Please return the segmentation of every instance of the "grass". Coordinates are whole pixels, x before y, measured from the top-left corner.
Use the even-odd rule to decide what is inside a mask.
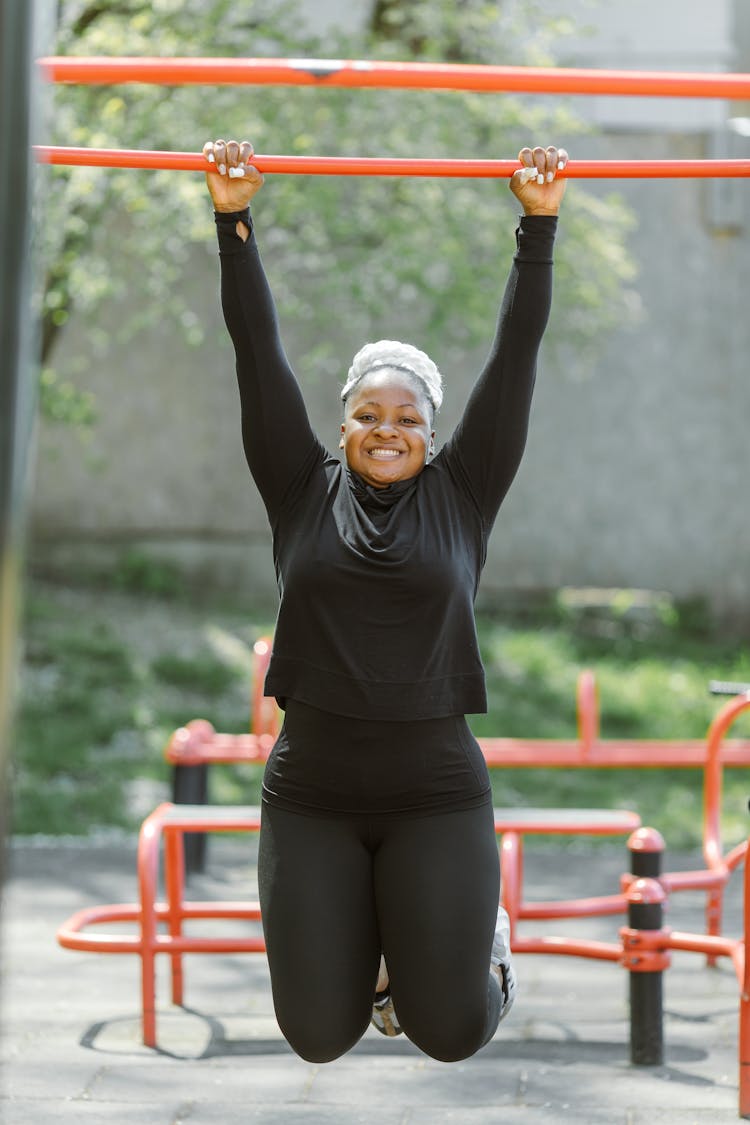
[[[22,695],[16,729],[12,784],[15,833],[85,834],[100,828],[134,829],[149,808],[169,794],[169,774],[161,751],[172,729],[195,717],[206,718],[222,731],[247,730],[252,642],[270,629],[270,615],[251,614],[245,607],[201,600],[131,563],[107,585],[68,587],[32,584],[28,591],[23,642]],[[581,668],[594,668],[599,686],[603,737],[701,738],[722,701],[708,695],[707,684],[713,678],[750,681],[750,655],[742,642],[716,636],[697,613],[662,607],[634,614],[613,599],[593,613],[558,598],[533,614],[479,617],[480,642],[487,671],[489,713],[471,720],[476,734],[555,738],[575,737],[575,682]],[[662,832],[671,848],[694,847],[700,837],[701,778],[695,770],[494,770],[493,785],[497,805],[567,805],[635,808]],[[216,767],[211,772],[211,799],[223,803],[256,802],[259,796],[260,772],[257,768]],[[747,834],[747,802],[750,786],[742,770],[726,771],[725,832],[732,842]],[[735,732],[750,738],[750,719],[742,718]]]

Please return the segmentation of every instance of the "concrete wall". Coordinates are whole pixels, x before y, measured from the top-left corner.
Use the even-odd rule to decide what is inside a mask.
[[[560,371],[544,356],[526,458],[496,526],[484,584],[486,596],[565,585],[632,586],[710,598],[718,612],[747,619],[750,602],[750,529],[745,510],[750,467],[748,362],[750,335],[747,294],[750,290],[750,186],[747,181],[621,181],[617,186],[639,218],[632,240],[643,311],[639,324],[611,336],[595,372],[579,371],[574,362]],[[208,325],[207,344],[196,352],[154,330],[129,347],[112,346],[106,370],[90,374],[101,406],[101,419],[85,443],[75,434],[41,427],[35,503],[33,556],[40,564],[111,555],[112,544],[140,543],[173,555],[209,578],[231,583],[260,598],[272,594],[273,576],[265,518],[241,459],[231,358],[219,314],[214,250],[200,251],[184,282],[202,322]],[[750,31],[745,15],[734,24],[732,3],[671,0],[594,4],[573,0],[563,7],[574,15],[581,33],[563,47],[565,63],[595,66],[709,70],[734,69],[747,60]],[[717,154],[750,156],[750,139],[728,129],[728,117],[747,114],[747,107],[711,102],[628,99],[575,99],[577,111],[585,108],[603,133],[577,142],[576,154],[594,157],[702,157]],[[311,412],[322,435],[335,445],[337,420],[335,379],[330,389],[307,388]],[[59,357],[63,369],[76,367],[76,324],[66,334]],[[449,409],[440,424],[445,434],[456,419]],[[336,15],[335,0],[327,0],[327,19]]]

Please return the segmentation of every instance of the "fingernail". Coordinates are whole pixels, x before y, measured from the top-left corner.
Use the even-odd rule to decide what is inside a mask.
[[[210,163],[215,163],[215,157],[213,153],[209,153],[207,156],[207,161]]]
[[[230,167],[228,172],[229,178],[241,178],[245,176],[244,168],[238,167]]]
[[[540,185],[544,184],[545,180],[544,174],[540,173],[537,176],[537,183]]]
[[[227,171],[226,165],[223,163],[218,165],[218,170],[221,175],[225,175]]]
[[[548,184],[554,180],[554,172],[550,171],[548,171],[546,176],[546,180]]]
[[[563,170],[565,166],[564,161],[560,160],[557,165],[558,169],[559,170]]]

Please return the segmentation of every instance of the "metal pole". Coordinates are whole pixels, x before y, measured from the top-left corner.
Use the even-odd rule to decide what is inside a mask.
[[[317,175],[357,175],[510,178],[522,165],[517,160],[432,158],[346,157],[271,155],[255,154],[252,163],[262,173]],[[576,159],[569,162],[559,175],[570,178],[643,178],[750,177],[750,159],[641,160],[601,161]],[[154,169],[205,172],[212,169],[201,153],[142,150],[103,149],[57,146],[35,146],[36,160],[56,165]]]
[[[663,909],[666,898],[664,890],[655,879],[639,878],[628,889],[628,927],[621,931],[624,949],[622,963],[629,972],[630,1018],[630,1060],[635,1065],[655,1066],[663,1064],[663,971],[669,964],[669,954],[666,948],[668,934],[663,928]]]
[[[750,98],[750,74],[640,71],[571,68],[494,66],[465,64],[327,59],[100,57],[49,57],[38,60],[45,77],[54,82],[77,84],[109,84],[136,82],[169,85],[196,84],[310,85],[324,87],[377,87],[488,92],[504,91],[590,95],[656,96],[743,99]]]
[[[32,330],[29,302],[30,274],[30,235],[31,157],[27,155],[30,140],[33,6],[13,0],[0,0],[0,149],[6,156],[0,163],[0,356],[3,360],[0,381],[0,789],[3,795],[0,810],[0,848],[7,832],[7,785],[10,736],[15,692],[20,573],[26,488],[29,471],[29,451],[34,399]]]

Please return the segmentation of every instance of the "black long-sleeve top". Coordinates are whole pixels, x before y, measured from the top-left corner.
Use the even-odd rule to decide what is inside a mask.
[[[266,689],[282,703],[290,698],[325,711],[361,719],[424,719],[486,711],[486,691],[472,611],[494,518],[519,466],[525,444],[538,350],[548,317],[552,284],[552,250],[557,220],[548,216],[522,217],[493,345],[453,435],[420,474],[374,490],[326,450],[312,430],[299,386],[281,344],[274,303],[258,252],[249,214],[216,215],[221,263],[223,311],[235,348],[245,454],[271,523],[280,604]],[[238,217],[252,230],[245,243],[235,231]]]

